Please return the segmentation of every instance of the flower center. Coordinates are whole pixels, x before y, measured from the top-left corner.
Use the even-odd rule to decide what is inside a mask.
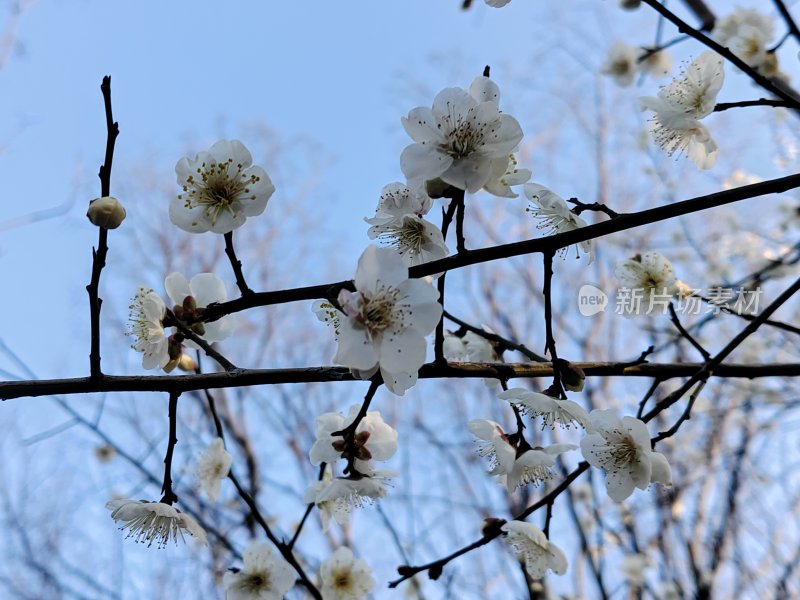
[[[349,571],[340,571],[335,574],[334,581],[334,587],[340,590],[348,590],[351,586],[351,579]]]
[[[204,162],[197,170],[200,180],[195,179],[195,175],[190,175],[182,189],[186,193],[185,204],[186,208],[192,208],[198,206],[204,207],[204,214],[214,224],[222,211],[228,211],[232,217],[236,218],[236,208],[234,204],[246,194],[251,194],[248,185],[257,184],[260,179],[257,175],[247,176],[244,172],[244,166],[240,163],[236,165],[236,171],[233,176],[229,175],[229,168],[233,163],[233,158],[229,159],[223,162],[209,164]],[[250,195],[251,199],[255,199],[255,195]]]
[[[474,108],[470,108],[465,116],[453,112],[452,107],[448,105],[449,113],[445,118],[449,130],[447,142],[441,146],[441,150],[455,159],[462,159],[475,152],[477,148],[483,144],[487,123],[478,123]]]
[[[638,449],[633,439],[628,435],[622,435],[618,441],[610,447],[609,452],[610,457],[613,463],[617,467],[633,463],[636,459]]]
[[[250,574],[243,582],[241,586],[249,592],[255,594],[269,589],[270,584],[270,580],[267,572],[257,572]]]
[[[402,311],[397,309],[396,305],[399,292],[396,288],[381,285],[371,299],[362,293],[357,313],[355,317],[355,323],[362,328],[366,329],[371,339],[381,334],[386,330],[398,324],[398,320],[402,320]]]

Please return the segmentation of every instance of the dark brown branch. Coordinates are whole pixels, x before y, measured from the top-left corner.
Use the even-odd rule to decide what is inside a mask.
[[[434,348],[435,362],[438,364],[446,364],[446,358],[444,355],[444,317],[442,317],[436,325],[434,337]],[[443,239],[445,239],[450,225],[458,206],[457,199],[453,198],[448,206],[447,211],[443,210],[441,228]],[[437,289],[439,293],[438,301],[441,305],[444,313],[445,282],[447,274],[443,272],[437,280]],[[463,191],[461,191],[461,198],[463,203]]]
[[[99,323],[102,300],[99,296],[99,283],[102,270],[104,268],[108,249],[107,242],[108,229],[98,226],[99,235],[97,248],[93,250],[92,272],[90,282],[86,289],[89,296],[90,316],[90,373],[92,378],[97,379],[102,378],[100,347],[100,327]],[[101,197],[110,196],[110,185],[111,169],[115,144],[119,131],[118,123],[113,121],[111,101],[110,76],[104,76],[101,86],[101,91],[103,95],[107,129],[107,135],[104,162],[99,171],[99,176],[101,184]]]
[[[800,30],[795,22],[783,0],[773,0],[774,3],[777,9],[783,18],[791,35],[800,43]]]
[[[242,271],[242,263],[237,257],[233,245],[233,231],[224,234],[225,248],[225,253],[228,257],[232,267],[235,276],[236,282],[242,296],[253,294],[253,291],[248,287]]]
[[[445,557],[421,566],[402,566],[398,568],[399,578],[389,583],[389,588],[394,588],[404,581],[423,571],[441,572],[444,566],[456,558],[487,544],[502,534],[500,527],[505,521],[501,521],[494,526],[485,528],[483,536],[478,540],[460,549]],[[534,504],[515,517],[515,520],[524,520],[534,512],[543,506],[551,505],[560,494],[569,487],[574,480],[590,467],[587,462],[581,462],[557,487]]]
[[[768,194],[782,193],[800,186],[800,174],[785,177],[739,187],[710,194],[633,213],[622,214],[617,218],[551,236],[474,250],[409,268],[409,276],[418,278],[472,265],[531,253],[553,251],[579,243],[642,226]],[[225,315],[256,307],[306,300],[323,299],[334,300],[342,288],[352,289],[352,281],[342,281],[326,284],[268,292],[260,292],[228,302],[211,304],[204,309],[204,321],[212,321]]]
[[[670,317],[672,322],[678,330],[681,336],[689,342],[702,356],[705,361],[711,358],[710,353],[703,348],[686,330],[682,325],[675,310],[674,303],[670,302],[668,306]]]
[[[722,362],[748,337],[758,329],[774,312],[800,289],[800,278],[799,278],[756,317],[718,353],[708,361],[679,388],[660,401],[653,409],[643,416],[642,420],[646,422],[652,419],[658,414],[676,402],[697,383],[707,379],[720,367]],[[668,436],[662,433],[653,439],[653,444]]]
[[[740,107],[763,106],[789,108],[797,108],[782,100],[767,99],[761,98],[762,99],[724,103],[719,103],[715,105],[714,112],[719,112],[734,108]]]
[[[467,330],[472,332],[497,345],[498,354],[507,350],[514,350],[519,352],[531,360],[538,362],[549,362],[547,358],[532,351],[525,346],[512,341],[497,334],[489,332],[474,326],[454,316],[447,311],[444,311],[443,316],[452,322]]]
[[[544,301],[544,313],[546,336],[546,349],[550,356],[551,363],[557,365],[559,362],[553,330],[552,323],[552,288],[553,264],[554,252],[545,252],[543,257],[544,275],[544,285],[543,289]],[[554,369],[554,376],[552,388],[552,392],[559,398],[567,398],[562,387],[560,369]]]
[[[178,441],[176,432],[177,424],[177,402],[181,392],[171,392],[169,398],[169,406],[168,410],[169,422],[169,429],[168,444],[164,462],[165,467],[162,488],[162,497],[160,502],[171,505],[179,499],[172,489],[172,482],[171,471],[174,448]]]
[[[785,85],[781,86],[774,81],[759,73],[731,51],[700,31],[694,28],[677,16],[657,0],[641,0],[675,25],[681,33],[686,33],[731,62],[761,87],[786,101],[794,109],[800,109],[800,99],[793,90],[787,90]]]
[[[234,373],[221,372],[198,375],[119,376],[107,375],[101,380],[94,380],[90,377],[17,381],[0,381],[0,401],[23,397],[38,397],[59,394],[65,395],[110,392],[184,392],[207,389],[316,382],[357,381],[346,367],[306,367],[283,369],[239,369]],[[422,366],[419,373],[420,379],[449,378],[485,378],[504,379],[553,377],[553,369],[551,363],[492,363],[449,363],[443,366],[430,363]],[[572,362],[574,366],[580,367],[588,377],[595,376],[656,377],[663,380],[691,376],[703,367],[704,363],[689,363],[637,364],[614,362]],[[713,376],[723,378],[800,377],[800,363],[762,364],[731,364],[715,366]]]

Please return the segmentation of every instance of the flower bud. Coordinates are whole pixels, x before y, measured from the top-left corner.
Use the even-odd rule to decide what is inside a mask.
[[[182,353],[178,361],[177,366],[179,370],[186,372],[195,372],[197,368],[197,365],[190,355]]]
[[[114,229],[118,227],[126,217],[126,210],[116,198],[108,196],[94,199],[90,202],[86,217],[95,225],[107,229]]]
[[[563,386],[567,391],[580,392],[583,390],[585,382],[585,372],[578,366],[573,364],[568,361],[560,359],[558,366]]]

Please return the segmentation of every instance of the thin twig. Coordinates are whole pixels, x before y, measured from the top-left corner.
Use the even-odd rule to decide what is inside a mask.
[[[671,320],[683,338],[690,342],[691,345],[700,352],[704,360],[708,360],[711,356],[709,352],[704,349],[688,332],[682,325],[675,310],[674,304],[671,300],[668,306]]]
[[[167,450],[164,460],[165,467],[162,488],[162,497],[160,502],[171,505],[179,499],[173,490],[171,473],[174,448],[178,441],[176,432],[177,424],[177,403],[180,393],[170,393],[168,414],[169,416],[169,433]]]
[[[99,234],[97,247],[93,251],[92,271],[90,283],[86,288],[89,296],[90,316],[90,373],[92,378],[97,379],[102,378],[100,346],[100,326],[99,322],[102,300],[99,296],[99,285],[101,273],[104,267],[108,250],[107,241],[108,230],[103,227],[98,227]],[[119,133],[118,123],[113,120],[111,101],[110,76],[104,76],[101,86],[101,91],[103,96],[107,130],[107,135],[104,161],[99,170],[99,176],[101,184],[101,197],[110,196],[110,187],[111,169],[116,138]]]
[[[241,296],[245,296],[253,294],[253,292],[248,286],[245,280],[242,270],[242,263],[237,257],[233,245],[233,231],[224,234],[225,248],[225,252],[229,259],[234,273],[237,285],[240,291]]]

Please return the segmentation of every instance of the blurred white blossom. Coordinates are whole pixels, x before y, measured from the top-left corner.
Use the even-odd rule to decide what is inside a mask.
[[[197,469],[197,476],[204,491],[211,501],[214,502],[218,499],[222,480],[228,476],[232,462],[232,457],[225,449],[223,439],[218,437],[211,442],[206,450],[201,455],[198,460]]]
[[[229,571],[224,574],[223,581],[226,591],[226,600],[282,600],[295,583],[295,576],[289,564],[281,558],[277,557],[270,547],[264,543],[251,542],[243,555],[243,569],[235,571]]]
[[[359,600],[371,592],[374,588],[376,583],[369,566],[363,559],[356,559],[350,549],[346,547],[340,547],[327,559],[320,565],[321,592],[324,600]]]

